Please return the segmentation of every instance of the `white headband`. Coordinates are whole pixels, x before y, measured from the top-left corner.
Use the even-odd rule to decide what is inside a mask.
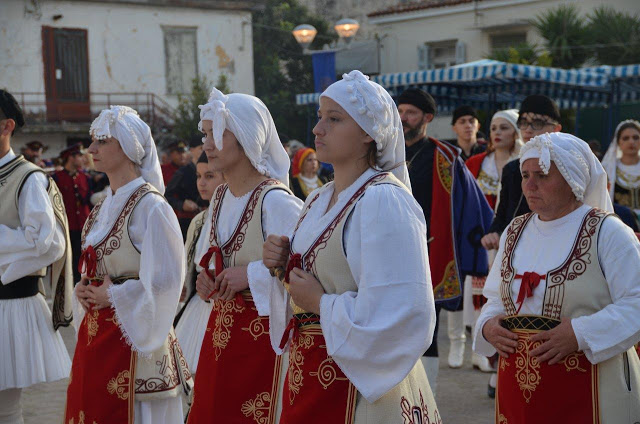
[[[376,143],[377,151],[377,165],[382,169],[392,169],[391,171],[407,188],[411,189],[407,168],[405,163],[405,146],[404,135],[400,117],[393,99],[385,89],[358,70],[354,70],[347,74],[343,74],[343,79],[334,83],[323,92],[320,96],[330,98],[339,104]]]
[[[570,134],[557,132],[543,134],[535,137],[525,144],[521,150],[520,165],[520,170],[527,159],[538,158],[538,162],[544,174],[548,174],[552,160],[556,166],[578,200],[592,207],[596,207],[609,212],[613,212],[613,206],[607,192],[607,181],[606,172],[591,150],[586,142]]]
[[[213,138],[217,149],[222,151],[223,145],[223,135],[226,128],[233,133],[250,161],[256,170],[265,176],[276,178],[288,187],[289,183],[288,175],[290,164],[290,159],[280,140],[272,117],[268,109],[261,100],[253,96],[236,93],[225,95],[214,87],[206,104],[200,106],[200,121],[197,128],[202,132],[202,121],[207,120],[212,121]]]
[[[521,149],[524,144],[522,137],[521,132],[517,124],[518,116],[518,109],[508,109],[496,112],[492,117],[491,122],[498,118],[502,118],[508,121],[512,126],[515,130],[516,133],[514,149],[512,155],[517,156]]]
[[[163,195],[165,189],[155,144],[149,126],[142,120],[134,109],[126,106],[111,106],[110,109],[102,110],[99,115],[92,123],[90,129],[90,135],[98,139],[116,138],[125,154],[140,170],[143,179],[155,187]]]

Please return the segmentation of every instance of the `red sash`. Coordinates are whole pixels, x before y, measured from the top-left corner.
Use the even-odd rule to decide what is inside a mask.
[[[530,351],[540,345],[540,342],[533,343],[529,340],[533,335],[550,328],[549,319],[541,317],[523,316],[506,318],[505,322],[519,320],[517,327],[511,330],[519,336],[516,352],[507,358],[500,357],[498,365],[498,377],[496,397],[496,423],[517,423],[521,424],[546,422],[563,423],[600,423],[598,396],[598,366],[590,363],[582,352],[576,352],[566,357],[562,362],[552,365],[546,363],[538,363],[537,359],[529,355]]]
[[[357,390],[327,353],[326,344],[319,322],[319,316],[312,314],[297,314],[296,318],[298,324],[294,330],[290,345],[289,366],[283,391],[282,410],[280,424],[296,424],[300,423],[311,424],[342,423],[349,424],[353,423],[357,396]]]
[[[109,423],[134,424],[134,387],[136,360],[137,356],[126,343],[116,321],[115,310],[111,308],[105,308],[98,311],[90,310],[85,316],[78,331],[78,336],[67,393],[67,401],[64,422]]]
[[[235,299],[230,301],[216,300],[209,319],[199,358],[198,367],[195,383],[193,405],[189,414],[188,423],[194,424],[211,423],[252,423],[275,424],[279,381],[281,370],[281,357],[276,355],[271,346],[269,334],[269,317],[260,317],[248,290],[243,292],[245,305],[240,305]]]

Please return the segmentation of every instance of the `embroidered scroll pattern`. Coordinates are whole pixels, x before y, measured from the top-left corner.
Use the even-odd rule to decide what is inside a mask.
[[[335,363],[331,356],[327,356],[327,358],[321,362],[316,372],[310,372],[310,376],[316,376],[318,380],[324,389],[328,388],[331,384],[337,380],[348,381],[347,377],[338,377],[338,371]],[[326,349],[326,345],[320,345],[320,348]]]
[[[84,411],[80,411],[79,413],[79,417],[78,424],[85,424],[85,415]],[[68,424],[74,424],[74,418],[73,418],[69,420]],[[96,420],[95,422],[94,420],[92,424],[97,424]]]
[[[215,316],[214,326],[213,329],[207,327],[207,332],[212,331],[212,342],[215,354],[215,359],[218,360],[222,352],[226,347],[230,340],[231,336],[231,329],[235,321],[233,315],[235,313],[239,313],[244,311],[245,307],[239,306],[235,300],[226,301],[224,300],[216,300],[212,312]]]
[[[530,337],[520,337],[517,345],[515,362],[516,370],[515,376],[526,402],[529,403],[532,395],[541,381],[540,370],[540,365],[537,358],[530,355],[530,351],[539,346],[542,342],[531,342]]]
[[[258,316],[252,320],[248,327],[243,327],[242,330],[244,331],[248,331],[255,341],[261,336],[269,334],[268,323],[268,317]],[[256,308],[252,308],[253,310],[257,310]]]
[[[501,298],[507,315],[516,315],[516,309],[511,294],[511,286],[515,275],[515,271],[512,265],[512,257],[518,241],[525,227],[532,215],[533,214],[529,213],[515,218],[509,226],[507,232],[501,266],[501,285],[500,283]]]
[[[562,363],[565,367],[567,372],[575,370],[582,372],[586,372],[586,369],[580,367],[580,362],[579,364],[581,353],[575,352],[567,356],[566,356]]]
[[[268,424],[272,400],[270,392],[263,392],[255,396],[257,397],[243,403],[241,410],[245,417],[249,417],[259,424]]]
[[[88,334],[87,342],[87,346],[91,344],[93,337],[97,335],[99,328],[98,321],[99,311],[95,310],[86,314],[87,326],[87,336]]]
[[[123,400],[127,400],[129,397],[129,390],[130,370],[123,370],[114,378],[110,379],[107,385],[107,389],[110,394],[115,394],[119,399]]]
[[[314,340],[312,334],[304,334],[300,333],[296,341],[290,345],[289,366],[287,373],[288,377],[289,397],[290,404],[293,405],[295,397],[300,392],[300,388],[302,387],[304,378],[302,370],[302,367],[304,363],[304,356],[300,349],[310,349]]]
[[[434,411],[433,420],[429,417],[429,413],[428,406],[425,404],[421,390],[419,391],[420,399],[420,405],[411,405],[408,399],[404,395],[401,399],[401,407],[403,422],[403,424],[441,424],[442,422],[437,409]]]
[[[450,194],[452,189],[452,180],[453,180],[451,171],[452,167],[451,163],[447,159],[443,154],[436,150],[437,164],[437,169],[438,177],[444,189]]]

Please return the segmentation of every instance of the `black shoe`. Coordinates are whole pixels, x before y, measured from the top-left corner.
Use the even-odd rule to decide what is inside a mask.
[[[489,398],[494,399],[495,399],[496,389],[497,388],[490,386],[492,385],[488,385],[487,393]]]

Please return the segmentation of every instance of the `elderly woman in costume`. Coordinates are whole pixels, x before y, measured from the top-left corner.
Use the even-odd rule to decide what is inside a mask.
[[[435,324],[435,309],[429,269],[424,215],[411,193],[405,158],[402,124],[393,100],[383,88],[358,71],[352,71],[327,89],[320,97],[319,120],[313,131],[319,160],[333,164],[336,180],[318,189],[308,197],[292,238],[269,236],[263,255],[265,264],[284,277],[285,284],[274,284],[271,289],[270,331],[274,349],[289,351],[289,366],[284,387],[281,423],[360,423],[441,422],[420,357],[430,344]]]
[[[67,219],[60,192],[54,181],[40,168],[21,155],[16,155],[11,147],[11,135],[24,125],[23,114],[15,98],[8,92],[0,89],[0,338],[0,424],[23,424],[21,400],[22,390],[35,384],[67,378],[72,364],[58,328],[70,325],[72,318],[71,302],[73,282],[71,251]],[[44,297],[43,280],[52,288],[53,306],[50,310]]]
[[[206,302],[197,295],[195,284],[197,276],[204,268],[198,264],[209,248],[209,235],[211,231],[211,219],[208,208],[194,217],[189,225],[185,244],[186,268],[185,284],[183,290],[185,297],[185,304],[174,320],[176,334],[192,374],[195,374],[202,344],[213,303]],[[196,182],[199,196],[209,202],[216,188],[225,182],[221,172],[216,172],[209,163],[205,152],[203,152],[196,165]]]
[[[495,210],[499,199],[502,171],[505,164],[517,158],[523,145],[522,136],[517,124],[518,116],[518,110],[511,109],[499,111],[492,116],[490,127],[490,141],[485,152],[470,157],[465,163],[476,179],[480,188],[484,194],[491,207]],[[482,294],[486,277],[478,276],[467,276],[465,280],[465,317],[473,329],[482,307],[486,300]],[[473,366],[484,372],[493,372],[494,368],[490,364],[488,359],[473,352],[472,361]],[[489,385],[489,396],[493,398],[495,387],[495,376],[492,375]],[[490,264],[494,259],[496,251],[492,249],[489,253]]]
[[[496,423],[537,423],[542,421],[588,423],[628,423],[640,420],[640,363],[632,345],[640,339],[640,284],[640,245],[631,230],[614,215],[607,189],[606,173],[585,142],[569,134],[554,133],[536,136],[522,148],[520,161],[523,191],[532,212],[515,218],[501,237],[497,258],[487,279],[484,294],[488,300],[477,323],[474,350],[486,357],[499,352],[496,404]]]
[[[89,129],[93,140],[88,151],[92,154],[96,169],[109,175],[110,188],[105,199],[94,207],[83,229],[81,266],[83,279],[75,288],[74,307],[78,337],[67,395],[65,423],[121,423],[168,424],[181,423],[183,418],[181,392],[190,390],[191,378],[172,327],[173,316],[177,306],[184,277],[184,255],[180,230],[175,214],[162,195],[164,186],[156,149],[149,126],[141,120],[135,110],[124,106],[114,106],[101,112]]]
[[[224,174],[225,182],[214,191],[210,206],[211,231],[206,235],[210,248],[199,263],[203,268],[195,281],[199,297],[214,303],[200,353],[193,405],[189,414],[189,423],[276,423],[282,361],[271,348],[268,332],[269,301],[268,293],[275,280],[262,262],[262,246],[268,234],[290,235],[303,203],[288,190],[289,158],[280,141],[272,118],[266,106],[256,97],[237,93],[225,95],[214,87],[207,104],[201,106],[199,129],[204,133],[204,150],[212,167]]]
[[[609,192],[613,202],[631,209],[640,217],[640,122],[633,120],[624,120],[617,127],[613,139],[603,159],[602,163],[607,173],[609,180]]]
[[[326,181],[321,178],[318,173],[320,167],[317,158],[315,150],[311,148],[302,148],[297,151],[292,160],[292,167],[291,188],[293,193],[299,198],[304,201],[313,190],[323,185]]]

